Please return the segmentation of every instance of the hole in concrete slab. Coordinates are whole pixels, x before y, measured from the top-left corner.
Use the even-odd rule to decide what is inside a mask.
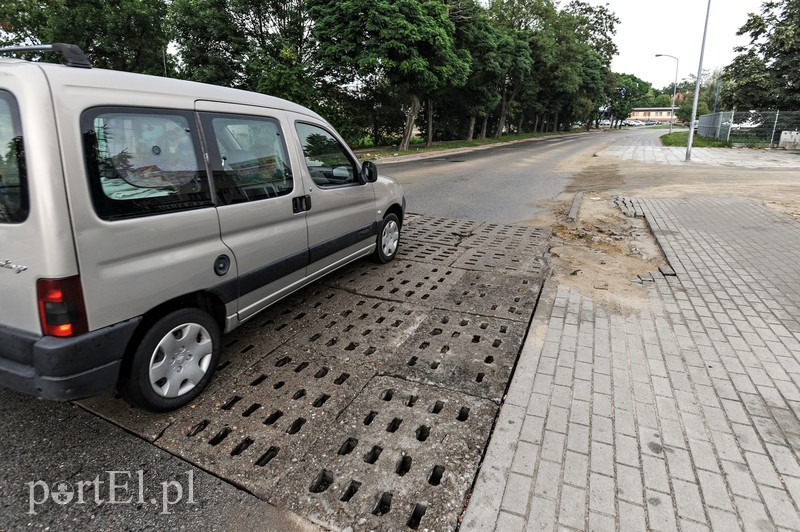
[[[328,347],[330,347],[334,345],[338,342],[338,339],[336,338],[332,338],[332,339],[328,341],[325,345]]]
[[[268,426],[272,425],[279,419],[284,415],[282,411],[278,410],[272,414],[268,417],[267,417],[263,423]]]
[[[309,363],[307,362],[303,362],[297,366],[294,371],[297,373],[299,373],[301,372],[309,366]]]
[[[433,486],[437,486],[440,485],[443,474],[445,470],[444,466],[436,465],[433,469],[428,479],[428,483]]]
[[[423,350],[430,346],[430,343],[426,341],[424,341],[420,344],[419,349],[422,350]]]
[[[314,407],[318,408],[322,407],[325,403],[330,397],[331,396],[327,394],[323,394],[318,398],[317,398],[313,404]]]
[[[249,345],[240,351],[240,354],[244,354],[248,352],[254,348],[255,346],[251,344]]]
[[[343,384],[350,376],[348,373],[342,373],[334,382],[334,384],[339,385]]]
[[[494,362],[494,357],[492,356],[487,356],[484,360],[484,361],[486,364],[490,364]]]
[[[225,369],[230,363],[230,361],[225,361],[225,362],[218,365],[216,371],[219,372]]]
[[[394,393],[394,390],[388,389],[383,392],[380,396],[381,399],[385,401],[391,401],[393,397]]]
[[[484,322],[483,321],[480,325],[480,327],[482,330],[486,330],[488,327],[488,323]]]
[[[467,420],[469,415],[470,409],[467,407],[462,407],[459,411],[459,412],[456,419],[459,421],[463,422]]]
[[[503,333],[507,333],[507,327],[506,325],[502,325],[500,328],[500,332]]]
[[[440,364],[440,362],[439,361],[435,361],[430,364],[430,368],[433,370],[439,369],[438,368]]]
[[[349,502],[352,498],[358,491],[362,484],[363,483],[353,480],[352,479],[347,488],[339,500],[342,502]]]
[[[476,382],[480,383],[484,380],[485,374],[481,372],[477,374],[476,378]]]
[[[371,464],[375,464],[383,450],[381,447],[376,445],[372,447],[370,451],[364,455],[364,462]]]
[[[430,412],[434,414],[438,414],[442,411],[444,404],[442,401],[437,401],[430,407],[429,412]]]
[[[255,441],[250,438],[246,437],[243,441],[238,444],[231,452],[231,456],[238,456],[248,448]]]
[[[416,437],[418,441],[422,442],[426,441],[430,434],[430,427],[422,425],[416,430]]]
[[[253,403],[250,407],[242,413],[243,418],[244,417],[248,417],[261,407],[261,404],[257,403]]]
[[[480,343],[481,339],[481,336],[479,335],[473,335],[472,339],[472,343]]]
[[[323,469],[315,478],[310,485],[309,490],[312,493],[321,493],[327,490],[333,482],[334,479],[333,475],[330,471]]]
[[[409,360],[407,364],[409,366],[415,366],[418,359],[418,357],[414,356],[412,356]]]
[[[280,358],[275,364],[275,367],[281,367],[291,362],[291,358],[287,356]]]
[[[431,333],[432,336],[436,336],[442,334],[443,330],[440,328],[436,328],[432,330]]]
[[[393,494],[388,492],[384,492],[381,496],[372,512],[373,515],[380,516],[384,515],[391,510],[391,503]]]
[[[450,347],[446,345],[442,347],[440,351],[441,354],[445,354],[449,352],[450,351]]]
[[[300,389],[293,395],[293,399],[296,400],[300,399],[306,395],[306,390],[304,389]]]
[[[277,390],[278,389],[279,389],[285,385],[285,382],[283,381],[279,381],[273,385],[273,388]]]
[[[370,411],[367,415],[364,420],[364,425],[370,425],[377,415],[378,413],[375,411]]]
[[[313,376],[318,379],[323,377],[326,376],[329,371],[329,368],[325,367],[324,367],[317,371],[317,373]]]
[[[298,433],[306,422],[305,418],[297,418],[292,424],[286,432],[291,435]]]
[[[413,407],[416,402],[418,398],[416,395],[410,395],[407,400],[405,404],[409,407]]]
[[[364,353],[365,356],[369,356],[375,353],[378,350],[374,347],[369,347]]]
[[[255,463],[257,466],[262,467],[264,466],[277,456],[278,452],[280,451],[280,447],[271,446],[266,453],[259,458]]]
[[[214,436],[208,443],[213,446],[215,446],[222,442],[227,436],[231,432],[230,428],[226,427]]]
[[[358,439],[350,437],[343,443],[338,452],[339,455],[345,455],[349,454],[354,450],[358,443]]]
[[[266,375],[262,374],[260,376],[253,380],[250,384],[252,386],[256,386],[262,383],[267,377]]]
[[[226,403],[221,406],[221,409],[226,411],[231,409],[236,403],[242,399],[242,397],[238,396],[233,396],[233,397],[229,399]]]
[[[501,340],[497,339],[493,341],[492,347],[496,348],[500,347],[501,343],[502,343]]]
[[[187,433],[187,437],[192,437],[198,434],[204,430],[208,426],[210,422],[209,420],[204,420],[199,423],[191,428]]]
[[[418,529],[422,519],[426,512],[427,508],[424,504],[417,503],[406,525],[413,530],[417,530]]]
[[[355,350],[358,346],[359,344],[354,342],[350,342],[345,348],[345,351],[351,351]]]
[[[441,319],[441,323],[444,324],[445,324],[449,323],[450,319],[450,317],[449,316],[445,316]]]
[[[395,469],[396,474],[401,477],[410,471],[412,462],[412,458],[409,456],[404,456],[399,460]]]
[[[400,426],[402,422],[402,419],[398,418],[394,418],[387,427],[386,431],[390,433],[394,433]]]

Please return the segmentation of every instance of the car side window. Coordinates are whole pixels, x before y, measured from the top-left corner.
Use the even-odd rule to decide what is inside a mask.
[[[21,223],[28,217],[29,205],[24,145],[19,115],[15,98],[12,94],[0,89],[0,223]]]
[[[209,183],[200,156],[199,142],[192,113],[184,111],[124,108],[93,108],[84,112],[81,118],[86,163],[94,207],[100,217],[109,220],[197,208],[212,205]]]
[[[292,172],[280,126],[277,120],[271,118],[237,115],[224,115],[212,113],[202,113],[201,120],[207,139],[210,160],[217,196],[220,203],[227,204],[255,201],[289,195],[294,187]]]
[[[319,188],[328,188],[346,185],[356,185],[361,184],[359,180],[356,166],[349,156],[346,150],[332,134],[317,126],[301,122],[297,122],[296,129],[302,146],[305,162],[311,178]]]

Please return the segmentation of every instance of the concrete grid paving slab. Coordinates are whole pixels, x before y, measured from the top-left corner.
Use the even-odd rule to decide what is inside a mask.
[[[498,431],[493,437],[462,524],[462,530],[501,530],[500,523],[524,519],[528,530],[594,529],[592,518],[600,516],[616,530],[776,530],[800,530],[800,421],[796,398],[800,385],[800,312],[800,228],[800,222],[748,199],[701,198],[630,200],[646,217],[677,276],[653,275],[654,282],[646,283],[650,305],[638,314],[625,316],[608,312],[576,290],[547,282],[518,366],[526,368],[527,386],[512,380],[514,409],[502,408],[497,427],[530,419],[529,429]],[[516,486],[529,486],[526,505],[498,506],[491,501],[503,495],[502,475],[513,471],[519,477]],[[571,368],[556,383],[557,368]],[[524,453],[527,467],[521,467],[519,453]]]

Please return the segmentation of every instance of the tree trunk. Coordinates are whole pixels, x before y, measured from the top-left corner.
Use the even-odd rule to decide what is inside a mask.
[[[559,112],[555,112],[554,115],[554,121],[553,128],[553,132],[557,132],[559,129]]]
[[[416,119],[420,106],[420,102],[419,97],[414,93],[411,97],[411,106],[407,114],[407,118],[402,140],[399,147],[399,151],[407,151],[409,148],[411,137],[412,137]]]
[[[533,127],[533,131],[534,133],[538,133],[539,123],[541,115],[540,113],[537,113],[535,117],[534,125]]]
[[[472,141],[474,136],[474,132],[476,120],[476,118],[473,114],[471,117],[470,115],[469,121],[468,132],[466,140],[468,141]]]
[[[483,117],[481,132],[480,138],[482,139],[486,139],[487,130],[488,122],[488,115]]]
[[[433,100],[430,98],[428,98],[427,103],[427,136],[426,147],[431,147],[433,140]]]
[[[516,132],[518,135],[522,133],[522,129],[524,120],[524,115],[521,115],[518,122]]]
[[[506,91],[504,90],[503,92],[500,109],[500,113],[497,126],[495,133],[495,138],[500,138],[505,127],[506,115],[507,115],[508,103],[506,97]]]

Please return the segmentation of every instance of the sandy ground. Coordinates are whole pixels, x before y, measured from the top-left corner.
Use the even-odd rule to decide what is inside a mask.
[[[608,309],[623,313],[636,312],[647,303],[647,295],[638,278],[639,274],[657,271],[666,261],[645,220],[641,218],[628,218],[614,205],[613,199],[618,196],[649,198],[713,196],[718,197],[731,196],[746,197],[762,201],[774,209],[800,219],[800,169],[759,169],[716,167],[688,163],[684,166],[650,165],[613,158],[581,155],[564,161],[558,170],[575,173],[571,185],[554,201],[548,211],[531,220],[531,224],[551,226],[554,232],[551,245],[553,276],[559,282],[577,289]],[[584,192],[577,218],[574,222],[565,221],[576,193]]]

